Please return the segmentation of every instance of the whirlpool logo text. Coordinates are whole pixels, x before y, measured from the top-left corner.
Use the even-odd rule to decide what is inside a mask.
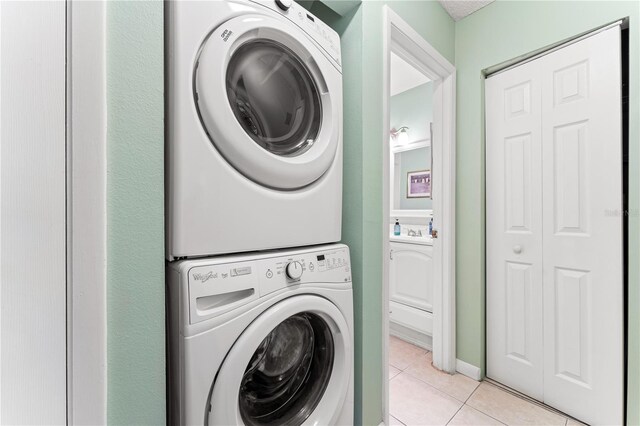
[[[193,278],[203,283],[204,283],[212,279],[218,278],[217,277],[217,272],[215,275],[213,271],[210,271],[206,273],[197,273],[193,274]]]

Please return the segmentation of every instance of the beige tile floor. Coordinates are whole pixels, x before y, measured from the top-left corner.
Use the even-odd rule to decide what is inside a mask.
[[[515,395],[487,382],[479,382],[459,374],[450,375],[435,369],[432,365],[432,353],[392,336],[390,340],[389,363],[390,425],[561,425],[581,424],[572,419]]]

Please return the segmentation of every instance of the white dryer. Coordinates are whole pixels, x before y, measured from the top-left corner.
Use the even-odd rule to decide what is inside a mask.
[[[263,1],[231,0],[167,1],[166,50],[166,90],[167,166],[166,181],[167,259],[301,246],[339,241],[341,236],[342,174],[342,83],[339,35],[292,0]]]
[[[331,245],[295,251],[277,251],[260,254],[174,262],[167,266],[169,358],[169,425],[353,425],[353,303],[349,251],[345,245]]]

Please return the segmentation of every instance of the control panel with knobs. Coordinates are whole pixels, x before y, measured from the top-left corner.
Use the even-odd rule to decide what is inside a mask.
[[[179,285],[184,299],[189,301],[189,323],[194,324],[224,314],[238,305],[242,299],[246,303],[271,295],[276,296],[277,292],[298,292],[305,291],[305,286],[318,287],[330,287],[337,290],[345,290],[351,287],[351,267],[348,247],[341,244],[333,244],[317,248],[271,252],[255,254],[224,256],[211,259],[193,259],[174,262],[169,266],[171,271],[172,289]],[[189,285],[178,284],[178,280]]]
[[[288,263],[285,269],[286,275],[290,280],[298,280],[302,277],[303,271],[303,267],[300,261],[293,261],[289,263]]]

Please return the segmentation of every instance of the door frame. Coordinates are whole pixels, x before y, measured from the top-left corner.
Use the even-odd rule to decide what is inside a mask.
[[[383,420],[388,425],[389,413],[389,387],[388,374],[389,344],[389,270],[390,166],[390,53],[394,50],[436,80],[434,87],[434,116],[433,121],[434,135],[432,145],[433,169],[445,171],[440,174],[441,179],[434,179],[434,194],[442,194],[442,201],[434,205],[434,215],[441,221],[434,226],[441,231],[438,240],[434,241],[433,346],[433,362],[436,367],[452,374],[456,369],[455,257],[455,175],[456,171],[455,140],[455,126],[456,68],[386,4],[383,8],[383,65],[382,113],[383,117],[382,148],[383,190],[383,228],[382,287],[383,372]]]
[[[106,307],[107,235],[107,100],[106,77],[106,2],[67,1],[67,94],[67,160],[67,410],[67,424],[107,424],[107,311]]]

